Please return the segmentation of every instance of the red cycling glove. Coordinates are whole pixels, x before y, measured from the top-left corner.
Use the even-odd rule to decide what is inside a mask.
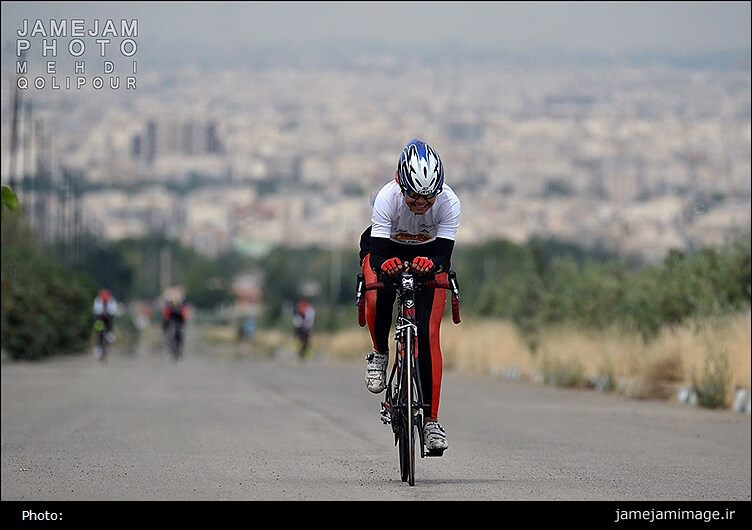
[[[387,260],[382,264],[381,269],[388,274],[395,274],[403,269],[401,259],[394,257]]]
[[[434,266],[433,262],[429,258],[423,257],[415,257],[412,262],[413,266],[418,269],[426,269],[422,272],[427,272],[431,270]]]

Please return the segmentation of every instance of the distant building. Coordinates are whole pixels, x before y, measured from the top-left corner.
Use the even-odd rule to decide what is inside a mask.
[[[181,155],[189,157],[212,155],[221,155],[224,151],[223,144],[219,136],[217,122],[213,120],[204,121],[198,120],[178,120],[166,118],[158,120],[152,119],[148,120],[143,132],[134,135],[131,141],[131,155],[135,161],[143,161],[151,166],[160,156],[175,155]]]

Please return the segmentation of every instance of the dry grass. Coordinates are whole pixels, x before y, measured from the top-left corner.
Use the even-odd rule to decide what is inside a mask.
[[[615,329],[588,333],[566,326],[549,328],[539,336],[536,351],[532,351],[515,326],[507,321],[469,319],[456,326],[447,320],[442,327],[442,345],[445,369],[483,375],[509,377],[563,386],[595,387],[642,399],[671,399],[680,387],[693,387],[708,381],[716,386],[719,376],[723,378],[724,405],[731,404],[736,388],[750,389],[751,314],[747,313],[699,322],[692,322],[665,330],[651,342],[645,344],[638,334]],[[313,349],[333,359],[360,361],[371,346],[368,329],[355,327],[335,334],[316,332],[313,337]],[[233,355],[252,355],[273,356],[278,349],[295,349],[295,337],[284,332],[259,330],[251,344],[234,347]],[[227,345],[237,340],[234,330],[226,327],[205,331],[203,339],[215,349],[223,342]]]
[[[513,324],[503,321],[467,320],[456,326],[446,321],[442,327],[442,347],[446,369],[480,374],[518,376],[522,379],[566,386],[591,386],[597,384],[635,398],[666,399],[673,397],[680,386],[690,386],[706,377],[714,358],[723,357],[728,370],[727,378],[728,386],[726,401],[730,402],[735,388],[750,389],[751,316],[749,311],[742,314],[700,322],[693,322],[663,331],[657,338],[646,345],[638,335],[614,329],[588,333],[564,326],[549,329],[540,335],[537,351],[532,352]],[[315,347],[327,351],[330,357],[342,359],[361,359],[371,346],[367,328],[356,328],[333,335],[318,333],[315,339]]]
[[[370,336],[367,328],[362,328],[354,327],[335,334],[329,334],[316,332],[312,339],[314,350],[324,350],[330,358],[341,360],[362,360],[365,354],[371,350],[371,345]]]
[[[515,326],[506,321],[479,320],[481,321],[464,321],[458,325],[446,324],[442,325],[442,350],[444,354],[445,368],[481,374],[497,375],[511,368],[523,374],[532,372],[535,367],[535,359]]]

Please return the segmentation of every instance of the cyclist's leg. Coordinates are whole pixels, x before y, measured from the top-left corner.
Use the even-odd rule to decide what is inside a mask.
[[[366,364],[365,384],[370,392],[379,393],[383,391],[387,383],[387,373],[389,358],[389,336],[392,324],[393,308],[396,293],[392,290],[383,289],[379,290],[365,291],[365,315],[372,341],[372,350],[366,354],[367,366]],[[370,254],[365,256],[363,263],[362,270],[366,283],[371,283],[377,281],[377,276],[370,268]]]
[[[392,290],[388,289],[379,289],[365,292],[366,304],[366,320],[372,340],[373,347],[376,351],[388,353],[389,347],[389,336],[392,324],[392,315],[396,293]],[[363,263],[362,270],[366,283],[372,283],[378,281],[377,275],[372,270],[370,266],[370,253],[365,258]]]
[[[440,341],[440,328],[446,303],[446,291],[442,289],[436,290],[424,290],[421,294],[420,303],[416,305],[416,315],[419,327],[419,367],[424,400],[426,404],[426,412],[424,426],[424,440],[430,455],[440,456],[447,447],[446,434],[438,422],[438,418],[443,370],[443,362]],[[442,279],[441,275],[437,275],[437,279]]]
[[[440,328],[446,301],[446,291],[442,289],[438,290],[421,290],[416,308],[416,317],[418,324],[419,367],[424,403],[426,407],[426,419],[435,421],[438,417],[443,369],[443,360],[440,342]]]

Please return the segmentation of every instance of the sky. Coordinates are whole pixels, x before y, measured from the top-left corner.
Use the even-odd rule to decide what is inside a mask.
[[[401,47],[409,54],[410,47],[426,48],[444,46],[520,53],[552,50],[604,54],[637,53],[659,53],[684,55],[750,50],[750,2],[565,2],[277,2],[24,2],[2,1],[2,43],[4,50],[12,45],[23,20],[76,19],[138,19],[140,45],[165,51],[182,49],[189,56],[191,51],[236,50],[248,47],[287,45],[303,49],[330,42],[352,45],[387,45]]]

